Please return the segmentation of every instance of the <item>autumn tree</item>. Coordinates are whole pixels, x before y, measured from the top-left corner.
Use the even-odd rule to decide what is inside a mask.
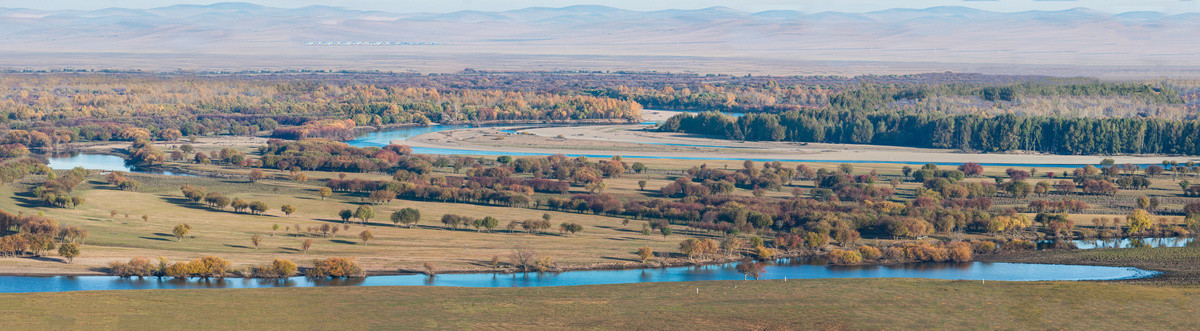
[[[190,225],[184,223],[175,226],[173,230],[173,235],[177,237],[177,241],[181,241],[190,231],[191,229]]]
[[[1152,229],[1153,223],[1151,215],[1145,209],[1137,209],[1126,216],[1126,218],[1128,225],[1128,234],[1137,234]]]
[[[374,239],[374,237],[373,233],[369,230],[364,230],[358,234],[358,236],[363,242],[365,246],[367,244],[369,240]]]
[[[652,248],[648,246],[642,246],[644,247],[639,247],[636,254],[637,254],[639,258],[642,263],[646,263],[649,259],[653,257],[654,255]]]
[[[285,215],[289,216],[293,213],[296,212],[296,208],[293,206],[289,204],[284,204],[286,205],[281,206],[281,211],[286,214]]]
[[[744,275],[744,279],[745,281],[747,276],[756,279],[760,278],[765,271],[765,264],[761,262],[755,261],[746,261],[738,264],[735,268],[738,272]]]
[[[261,180],[266,178],[266,174],[262,171],[258,169],[254,169],[249,173],[248,178],[251,183],[255,183]]]
[[[268,210],[269,208],[264,202],[260,201],[255,201],[248,204],[248,208],[252,214],[260,215]]]
[[[276,259],[269,265],[254,267],[254,274],[256,277],[267,278],[287,278],[297,274],[298,272],[298,266],[293,262],[286,259]]]
[[[314,240],[310,238],[301,242],[301,252],[303,253],[307,253],[312,246],[314,242]]]
[[[59,246],[58,251],[59,255],[64,258],[67,259],[67,263],[72,263],[74,258],[80,254],[79,243],[69,242],[71,243],[65,243]]]
[[[260,234],[255,234],[251,236],[251,244],[255,247],[253,248],[258,249],[261,243],[262,238]]]
[[[318,190],[318,194],[321,198],[323,200],[332,195],[332,190],[327,187],[323,187]]]
[[[365,273],[353,258],[341,257],[331,257],[324,260],[318,260],[314,262],[314,267],[308,271],[307,276],[317,278],[341,278],[364,277]]]

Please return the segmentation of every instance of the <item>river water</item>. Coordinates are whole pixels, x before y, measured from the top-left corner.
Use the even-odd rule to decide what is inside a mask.
[[[653,269],[575,271],[556,273],[533,273],[499,274],[492,273],[424,275],[373,276],[355,279],[312,279],[297,277],[279,280],[247,279],[234,278],[221,280],[183,280],[167,278],[123,278],[110,276],[0,277],[0,293],[81,291],[90,290],[229,288],[305,287],[324,286],[443,286],[466,287],[528,287],[639,283],[726,280],[743,280],[745,276],[737,272],[734,264]],[[1157,273],[1136,268],[1091,266],[973,262],[963,263],[920,263],[885,266],[833,266],[795,262],[781,261],[766,267],[760,279],[894,278],[916,278],[958,280],[1043,281],[1109,280],[1149,277]]]
[[[73,152],[69,153],[56,154],[47,156],[48,166],[52,169],[58,169],[65,170],[80,167],[91,170],[114,171],[133,172],[154,174],[184,176],[192,176],[187,174],[167,171],[139,169],[126,164],[124,158],[114,155],[81,153]]]

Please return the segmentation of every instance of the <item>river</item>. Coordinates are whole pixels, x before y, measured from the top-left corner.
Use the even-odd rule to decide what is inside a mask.
[[[409,275],[375,276],[352,279],[311,279],[299,277],[277,280],[231,278],[220,280],[177,279],[152,277],[144,278],[124,278],[109,276],[0,277],[0,293],[150,289],[238,288],[341,286],[444,286],[467,287],[530,287],[722,280],[742,280],[746,277],[735,270],[735,264],[648,269],[574,271],[555,273],[527,273],[505,274],[494,273],[442,274],[431,277],[419,274]],[[1153,276],[1156,272],[1124,267],[972,262],[964,263],[918,263],[883,266],[832,266],[782,260],[766,267],[760,279],[894,278],[920,278],[953,280],[1046,281],[1110,280],[1139,278]]]

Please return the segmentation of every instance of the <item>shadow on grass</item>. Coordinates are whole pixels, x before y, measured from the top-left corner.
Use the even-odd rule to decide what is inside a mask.
[[[360,243],[354,241],[341,239],[333,239],[329,242],[344,244],[356,245]]]
[[[641,231],[640,229],[636,229],[624,227],[601,226],[596,226],[594,227],[600,228],[607,229],[618,232],[635,233],[640,233]]]
[[[21,258],[32,260],[46,262],[57,262],[66,263],[66,260],[64,259],[59,258],[55,257],[39,256],[26,256]]]
[[[642,261],[635,259],[631,258],[627,258],[607,257],[601,257],[601,259],[610,260],[620,261],[625,262],[640,262]]]
[[[49,206],[39,199],[30,192],[26,191],[18,192],[13,194],[13,199],[16,203],[17,206],[25,208],[32,208],[45,207]]]
[[[138,238],[150,240],[165,241],[171,242],[172,241],[177,241],[175,240],[170,238],[154,237],[143,236]]]
[[[163,200],[181,207],[198,210],[201,210],[213,212],[220,211],[225,211],[223,210],[219,210],[200,203],[193,203],[192,201],[182,197],[164,196]]]
[[[224,244],[224,246],[233,248],[250,249],[251,247],[246,246],[242,245],[226,244]]]

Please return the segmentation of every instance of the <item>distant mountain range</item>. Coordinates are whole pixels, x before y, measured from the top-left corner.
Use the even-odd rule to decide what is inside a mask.
[[[770,11],[751,13],[721,7],[693,10],[633,11],[601,6],[577,6],[561,8],[530,8],[503,12],[401,13],[351,10],[324,6],[284,9],[245,3],[221,3],[209,5],[179,5],[149,9],[112,8],[88,11],[52,11],[0,8],[0,59],[0,67],[104,67],[161,69],[341,68],[434,71],[468,67],[533,70],[560,69],[654,69],[657,64],[666,70],[771,72],[771,68],[792,68],[781,72],[804,73],[805,63],[837,63],[860,66],[885,63],[934,68],[931,63],[971,65],[1170,67],[1200,65],[1200,13],[1169,15],[1155,12],[1105,13],[1084,9],[998,13],[959,7],[889,10],[865,13]]]

